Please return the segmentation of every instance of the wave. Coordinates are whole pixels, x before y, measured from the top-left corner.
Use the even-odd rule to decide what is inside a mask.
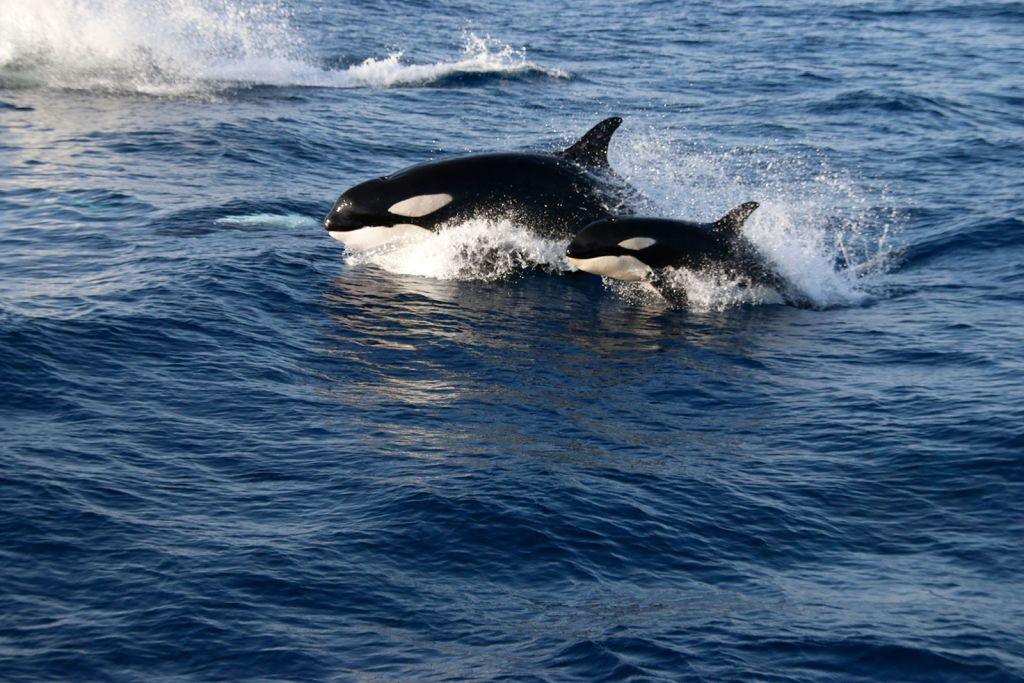
[[[905,115],[918,115],[939,121],[949,119],[953,119],[967,115],[964,106],[954,100],[931,93],[927,95],[896,89],[881,91],[875,91],[860,89],[827,96],[827,99],[815,101],[808,104],[808,112],[815,115],[828,115],[870,111],[876,111],[884,114]]]
[[[1000,20],[1014,22],[1024,21],[1024,3],[1012,1],[1008,2],[954,3],[937,3],[932,7],[917,7],[895,8],[868,6],[854,6],[839,12],[838,15],[861,21],[881,21],[897,19],[908,19],[925,20],[935,18],[959,21],[978,20]]]
[[[544,67],[527,60],[525,50],[499,44],[492,39],[469,33],[464,38],[461,55],[453,60],[427,64],[407,64],[402,62],[403,52],[394,52],[384,58],[369,58],[340,72],[326,72],[328,77],[313,80],[309,85],[321,85],[329,87],[392,87],[406,85],[460,86],[486,82],[494,78],[524,78],[539,77],[565,79],[570,75],[563,70]]]
[[[919,267],[937,260],[948,258],[960,261],[973,252],[985,254],[1017,248],[1024,246],[1024,221],[1014,217],[998,217],[986,216],[980,219],[956,223],[944,229],[938,230],[907,248],[903,257],[903,264],[908,267]],[[919,215],[928,215],[928,211],[918,210]]]
[[[203,81],[224,86],[242,84],[334,88],[390,88],[408,86],[459,87],[483,84],[496,79],[569,78],[568,73],[558,69],[547,68],[527,60],[525,50],[501,44],[488,37],[466,34],[460,54],[452,59],[420,64],[404,62],[404,51],[395,51],[384,57],[370,57],[341,69],[325,69],[305,61],[275,57],[252,58],[212,65],[202,74]]]
[[[0,100],[0,111],[17,111],[21,112],[30,111],[34,111],[34,108],[26,106],[21,106],[8,102]]]
[[[235,88],[256,85],[294,87],[350,88],[387,88],[407,86],[466,86],[495,79],[568,78],[568,73],[529,62],[524,51],[472,33],[464,35],[460,52],[450,58],[430,63],[408,63],[400,50],[339,66],[326,66],[311,56],[300,34],[292,27],[289,12],[277,3],[247,0],[57,0],[7,0],[0,29],[0,88],[38,87],[163,96],[211,95]]]

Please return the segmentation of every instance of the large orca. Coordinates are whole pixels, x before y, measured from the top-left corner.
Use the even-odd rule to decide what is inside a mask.
[[[597,219],[634,210],[630,203],[640,195],[611,171],[606,154],[610,138],[623,120],[615,116],[599,123],[568,149],[552,154],[526,153],[486,153],[422,163],[393,174],[356,185],[342,194],[324,220],[326,231],[350,250],[359,251],[373,248],[395,239],[437,231],[441,226],[478,216],[508,218],[528,226],[545,238],[570,239],[577,231]]]
[[[784,279],[769,266],[742,232],[743,223],[759,205],[754,201],[735,207],[716,222],[704,224],[674,220],[642,217],[606,218],[591,223],[578,233],[567,248],[566,255],[572,265],[583,271],[627,281],[647,280],[666,298],[676,303],[685,303],[685,292],[679,290],[666,275],[665,268],[685,268],[695,270],[717,269],[741,278],[748,284],[770,286],[784,294]]]

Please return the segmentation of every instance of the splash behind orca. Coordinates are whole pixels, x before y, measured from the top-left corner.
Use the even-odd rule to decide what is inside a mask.
[[[616,214],[631,213],[639,194],[611,171],[607,157],[608,143],[623,119],[614,116],[599,123],[568,149],[552,154],[524,153],[497,153],[479,154],[417,164],[388,176],[365,182],[343,192],[323,222],[328,233],[354,251],[368,250],[399,238],[435,232],[445,225],[476,217],[509,218],[534,230],[542,238],[568,239],[590,222]]]
[[[665,275],[666,268],[685,268],[693,270],[718,269],[743,278],[747,284],[770,286],[785,295],[784,279],[773,270],[742,233],[742,226],[751,213],[760,206],[755,202],[748,202],[733,209],[716,222],[703,224],[684,221],[645,217],[605,218],[590,224],[578,233],[567,248],[566,255],[571,264],[583,271],[627,281],[647,280],[671,302],[685,304],[685,292],[679,291]]]

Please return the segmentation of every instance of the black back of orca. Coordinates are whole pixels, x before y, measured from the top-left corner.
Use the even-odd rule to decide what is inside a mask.
[[[607,159],[607,149],[611,136],[621,123],[621,118],[613,117],[598,124],[570,148],[555,154],[507,153],[479,154],[417,164],[391,175],[359,184],[343,193],[323,223],[330,234],[347,244],[355,241],[353,233],[372,227],[383,238],[388,238],[387,228],[434,231],[444,225],[474,217],[506,217],[528,226],[544,237],[568,239],[593,220],[630,210],[628,202],[639,194],[611,172]]]
[[[607,198],[587,175],[587,170],[563,158],[528,154],[495,153],[468,156],[416,165],[384,178],[363,183],[347,191],[340,200],[349,206],[346,217],[353,222],[353,226],[411,224],[433,231],[445,224],[474,217],[510,217],[530,225],[546,236],[569,236],[587,223],[610,214]],[[410,197],[449,195],[453,200],[424,216],[405,215],[379,211],[383,203],[390,207]],[[327,230],[337,229],[338,220],[329,215]]]

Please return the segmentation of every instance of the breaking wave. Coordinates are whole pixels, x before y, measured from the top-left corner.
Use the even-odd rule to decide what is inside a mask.
[[[517,49],[471,33],[464,37],[461,54],[453,60],[427,64],[408,64],[403,62],[403,52],[394,52],[383,58],[369,58],[340,72],[326,72],[326,78],[320,75],[321,83],[315,78],[308,85],[323,85],[331,87],[392,87],[406,85],[461,85],[482,77],[528,77],[535,76],[555,78],[568,78],[569,74],[563,70],[544,67],[527,60],[525,49]]]
[[[163,96],[208,95],[239,86],[256,85],[340,88],[462,85],[482,78],[567,77],[566,72],[529,62],[524,51],[488,38],[466,33],[460,51],[448,59],[427,63],[408,62],[400,50],[336,68],[323,67],[311,54],[298,32],[293,28],[288,10],[278,3],[235,0],[69,0],[6,0],[0,30],[0,87],[41,87]]]

